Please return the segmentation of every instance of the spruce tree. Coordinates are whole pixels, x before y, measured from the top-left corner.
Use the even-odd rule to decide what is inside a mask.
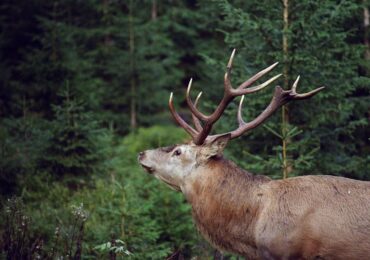
[[[61,105],[53,105],[53,109],[55,114],[55,119],[53,123],[52,136],[49,146],[46,151],[42,164],[49,172],[58,176],[71,176],[75,175],[84,176],[90,176],[96,172],[97,167],[99,160],[97,156],[97,148],[95,145],[97,138],[98,127],[91,114],[86,111],[83,103],[76,99],[67,82],[66,88],[60,94],[62,101]]]

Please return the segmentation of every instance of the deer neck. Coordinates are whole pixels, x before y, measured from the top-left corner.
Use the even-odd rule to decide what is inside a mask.
[[[258,217],[263,202],[259,191],[261,184],[269,181],[269,178],[260,176],[254,176],[238,167],[232,162],[221,158],[210,160],[207,165],[200,167],[193,173],[191,178],[187,181],[183,191],[192,208],[193,217],[197,227],[202,234],[215,246],[221,249],[230,250],[243,254],[248,250],[246,245],[255,245],[254,229],[255,223]],[[239,231],[244,229],[244,233]]]

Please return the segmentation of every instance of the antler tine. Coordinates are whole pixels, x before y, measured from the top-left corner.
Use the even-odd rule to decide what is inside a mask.
[[[325,88],[323,85],[322,87],[320,87],[309,92],[302,94],[297,94],[294,99],[297,100],[301,100],[309,98],[313,96],[317,93]]]
[[[197,131],[199,132],[203,129],[199,119],[192,113],[192,117],[194,125]],[[200,92],[197,97],[195,101],[194,106],[197,107],[198,102],[202,94],[202,92]]]
[[[229,60],[227,67],[228,70],[231,70],[232,68],[233,61],[236,51],[236,49],[234,48],[230,57]]]
[[[296,89],[299,81],[300,79],[300,75],[298,75],[298,76],[293,84],[291,89],[293,93],[296,93]]]
[[[237,114],[237,118],[239,126],[241,126],[246,124],[243,119],[242,116],[242,107],[245,96],[243,95],[241,98],[239,105]]]
[[[300,75],[299,75],[293,84],[291,90],[295,100],[299,100],[306,99],[311,97],[326,87],[323,86],[306,93],[298,94],[296,91],[298,83],[300,79]]]
[[[238,95],[243,95],[253,93],[258,91],[266,87],[281,76],[283,75],[281,74],[279,74],[273,77],[261,84],[254,87],[242,89],[243,90],[239,92]]]
[[[233,49],[232,54],[230,56],[227,66],[226,71],[224,77],[224,86],[225,92],[230,93],[232,90],[233,89],[231,83],[231,79],[230,79],[232,67],[234,58],[236,51],[236,49]]]
[[[296,91],[297,85],[300,77],[298,77],[292,86],[291,90],[284,90],[279,86],[276,87],[273,97],[269,104],[264,111],[253,120],[247,123],[243,121],[241,114],[242,105],[243,101],[243,97],[241,100],[239,106],[238,113],[238,117],[239,127],[234,130],[229,132],[232,139],[236,138],[249,131],[257,127],[266,120],[278,109],[285,104],[293,100],[300,100],[312,97],[313,96],[325,87],[322,87],[315,89],[307,93],[298,94]],[[220,135],[214,135],[209,137],[210,140],[213,140],[215,137]]]
[[[191,78],[188,84],[188,86],[186,94],[186,99],[188,106],[192,113],[193,114],[199,119],[202,120],[207,120],[209,117],[200,112],[193,103],[191,99],[190,94],[192,83],[192,78]]]
[[[197,131],[190,126],[190,125],[186,123],[176,111],[173,104],[173,93],[171,92],[169,100],[169,105],[170,111],[173,117],[178,124],[183,128],[194,138],[196,137],[197,133]]]
[[[258,80],[260,78],[265,75],[277,66],[279,62],[277,62],[257,73],[246,81],[240,85],[239,86],[237,89],[244,89],[248,87]],[[276,80],[276,76],[272,78],[275,78]]]
[[[283,97],[283,94],[288,92],[290,91],[284,91],[281,87],[277,86],[275,89],[275,92],[273,97],[270,103],[260,115],[259,115],[253,120],[240,126],[236,129],[232,131],[230,131],[231,137],[231,139],[234,139],[255,128],[258,126],[270,117],[279,107],[287,102]]]

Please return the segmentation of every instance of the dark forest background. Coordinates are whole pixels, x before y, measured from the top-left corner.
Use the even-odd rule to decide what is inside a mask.
[[[369,3],[365,0],[236,1],[148,0],[1,0],[0,7],[0,244],[1,258],[16,259],[86,259],[90,258],[111,259],[121,258],[140,259],[212,259],[221,257],[198,234],[191,221],[191,212],[182,195],[171,190],[144,172],[136,162],[136,154],[142,150],[181,142],[188,139],[184,131],[174,125],[167,107],[169,93],[174,92],[176,105],[182,116],[191,119],[184,101],[187,82],[192,76],[194,96],[202,90],[201,110],[209,112],[217,105],[223,91],[223,77],[228,59],[233,48],[237,49],[232,79],[235,86],[260,70],[280,60],[280,65],[269,75],[284,74],[275,84],[288,89],[299,74],[302,78],[297,90],[305,92],[324,85],[326,89],[308,100],[291,103],[254,131],[229,144],[225,155],[250,172],[278,178],[310,174],[329,174],[370,181],[369,109],[370,95]],[[246,98],[243,115],[249,121],[265,108],[271,99],[274,85]],[[224,132],[236,127],[236,104],[233,103],[216,126],[215,132]]]

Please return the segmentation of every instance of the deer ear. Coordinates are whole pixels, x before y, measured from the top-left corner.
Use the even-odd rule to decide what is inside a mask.
[[[205,145],[204,151],[204,155],[208,158],[215,156],[219,156],[222,155],[223,151],[231,137],[230,133],[222,135],[221,135],[216,138],[211,142]]]

